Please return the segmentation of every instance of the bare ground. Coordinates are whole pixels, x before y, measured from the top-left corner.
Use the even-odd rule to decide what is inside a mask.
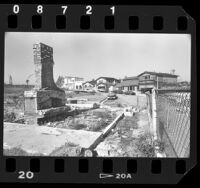
[[[95,150],[97,151],[99,157],[100,156],[105,156],[110,157],[108,156],[121,157],[121,156],[128,157],[145,157],[142,152],[138,149],[137,144],[141,135],[142,135],[149,131],[149,126],[148,117],[145,109],[134,116],[132,117],[126,117],[118,123],[115,129],[106,137],[104,141],[99,144]]]
[[[8,149],[12,151],[13,148],[20,148],[23,152],[23,150],[32,155],[36,154],[49,155],[56,150],[58,153],[59,148],[65,149],[66,143],[71,148],[76,146],[82,148],[86,148],[90,147],[90,144],[94,142],[101,133],[97,132],[93,132],[81,130],[74,130],[58,128],[53,128],[44,126],[30,125],[11,123],[4,123],[4,136],[3,140],[5,152],[9,153]],[[73,150],[67,150],[71,152]],[[67,156],[70,153],[66,153]],[[56,152],[53,153],[55,155]]]
[[[79,135],[81,131],[85,131],[81,137],[74,135],[67,136],[74,142],[70,143],[70,140],[65,141],[65,133],[62,137],[59,132],[57,135],[43,131],[42,137],[38,135],[37,137],[29,134],[35,131],[27,131],[19,133],[17,127],[13,127],[13,130],[9,130],[4,127],[4,151],[4,155],[38,155],[46,155],[47,153],[51,156],[80,156],[80,148],[79,141],[81,145],[83,141],[82,139],[86,139],[87,143],[92,142],[88,136],[84,136],[85,132],[91,133],[91,138],[95,139],[106,126],[113,121],[118,114],[122,112],[124,107],[131,106],[139,107],[141,111],[133,117],[126,117],[120,121],[110,134],[95,148],[99,156],[114,156],[119,157],[124,156],[133,157],[144,156],[142,152],[138,150],[137,144],[141,135],[142,135],[149,131],[149,125],[146,107],[146,101],[143,95],[139,97],[133,96],[118,95],[118,100],[107,101],[103,104],[107,107],[84,112],[74,117],[65,118],[65,120],[46,124],[43,128],[53,127],[65,131],[65,130],[74,131]],[[13,101],[13,95],[10,100],[9,97],[4,98],[4,109],[19,114],[23,112],[22,107],[16,105],[15,98]],[[108,94],[104,93],[88,94],[83,94],[79,94],[73,95],[73,98],[87,98],[89,102],[98,102],[105,98]],[[16,143],[17,138],[21,140],[19,143]],[[12,149],[9,147],[12,145]]]
[[[96,109],[87,111],[75,116],[74,117],[70,116],[63,121],[51,122],[50,124],[50,122],[44,125],[46,126],[59,128],[70,129],[82,130],[93,131],[101,131],[107,126],[116,118],[117,114],[107,109],[105,109],[99,108],[101,109]]]

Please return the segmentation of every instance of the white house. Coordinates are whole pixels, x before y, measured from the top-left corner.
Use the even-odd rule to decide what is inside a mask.
[[[132,91],[136,92],[138,91],[139,83],[138,77],[134,77],[136,76],[132,77],[126,77],[120,82],[122,83],[118,83],[116,86],[116,88],[117,88],[122,91]]]
[[[100,78],[96,79],[96,82],[97,90],[103,92],[108,92],[108,91],[111,86],[115,86],[116,84],[120,82],[120,80],[110,77],[98,77]]]
[[[90,81],[88,81],[84,83],[83,84],[83,89],[86,90],[94,90],[96,85],[96,81],[94,80]]]
[[[64,88],[65,88],[69,90],[82,90],[83,88],[84,78],[76,77],[69,76],[65,76],[64,79],[63,89]]]
[[[173,85],[177,84],[177,77],[179,76],[174,74],[168,73],[152,72],[146,71],[138,75],[139,83],[139,90],[144,90],[142,91],[149,90],[150,90],[154,88],[161,88],[166,85]]]

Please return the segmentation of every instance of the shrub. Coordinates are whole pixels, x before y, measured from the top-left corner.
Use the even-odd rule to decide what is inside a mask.
[[[3,154],[7,156],[28,156],[28,153],[22,149],[17,147],[16,147],[9,149],[5,149],[3,150]]]
[[[107,119],[112,118],[111,114],[109,113],[111,112],[105,111],[93,111],[93,114],[92,115],[97,117],[98,118]]]
[[[69,93],[68,98],[73,98],[73,96],[74,95],[70,94]]]
[[[94,103],[93,106],[94,109],[99,108],[100,105],[96,103]]]
[[[151,134],[150,133],[146,133],[142,135],[139,138],[137,143],[136,144],[136,145],[138,149],[144,156],[145,157],[155,157],[155,151],[153,138]]]
[[[160,141],[156,141],[155,143],[154,141],[154,146],[157,146],[159,148],[159,152],[162,152],[160,153],[164,152],[165,148],[165,143]]]
[[[73,126],[74,129],[78,130],[88,127],[86,125],[79,123],[75,123]]]
[[[24,103],[24,97],[22,96],[14,96],[12,97],[13,101],[13,102],[16,108],[22,108]]]
[[[4,112],[4,122],[14,122],[16,119],[16,114],[13,112],[6,112],[8,111]]]
[[[124,106],[120,103],[117,103],[117,107],[122,107]]]
[[[4,149],[3,151],[3,155],[8,156],[44,156],[44,154],[40,153],[35,152],[37,153],[29,153],[26,151],[18,147],[14,147],[9,149]]]
[[[71,120],[70,124],[69,122],[69,127],[73,129],[79,130],[87,127],[86,125],[79,122],[79,120]]]
[[[58,87],[62,87],[64,83],[64,77],[60,76],[59,76],[56,82],[56,84]]]
[[[94,91],[89,92],[90,94],[95,95],[97,93]]]
[[[65,143],[65,144],[59,147],[54,149],[50,154],[50,156],[80,156],[81,154],[81,148],[79,146],[69,142],[70,143]]]
[[[13,121],[16,123],[25,124],[25,119],[19,119],[17,120]]]
[[[102,119],[98,121],[94,126],[90,127],[89,131],[90,130],[91,131],[97,132],[95,131],[100,131],[107,126],[108,123],[107,122],[105,119]]]

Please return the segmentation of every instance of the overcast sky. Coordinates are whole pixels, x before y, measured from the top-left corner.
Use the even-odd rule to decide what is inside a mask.
[[[53,47],[54,53],[54,78],[56,82],[59,75],[64,76],[76,76],[83,77],[86,81],[101,76],[105,76],[119,78],[124,78],[124,76],[136,76],[144,71],[152,71],[169,73],[171,69],[176,69],[176,74],[180,75],[181,80],[185,80],[190,81],[191,40],[190,35],[184,34],[142,34],[94,33],[46,33],[10,32],[5,34],[5,66],[4,79],[7,84],[9,75],[12,75],[13,83],[16,84],[24,84],[28,76],[34,73],[33,52],[33,44],[41,42]],[[34,84],[34,75],[30,79],[30,84]]]

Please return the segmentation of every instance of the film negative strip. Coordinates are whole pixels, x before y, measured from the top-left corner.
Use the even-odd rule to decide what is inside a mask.
[[[196,90],[196,28],[195,21],[180,6],[75,5],[10,4],[0,6],[0,59],[1,83],[1,109],[0,182],[91,183],[163,183],[172,184],[176,183],[196,164],[197,156],[196,121],[197,117]]]

